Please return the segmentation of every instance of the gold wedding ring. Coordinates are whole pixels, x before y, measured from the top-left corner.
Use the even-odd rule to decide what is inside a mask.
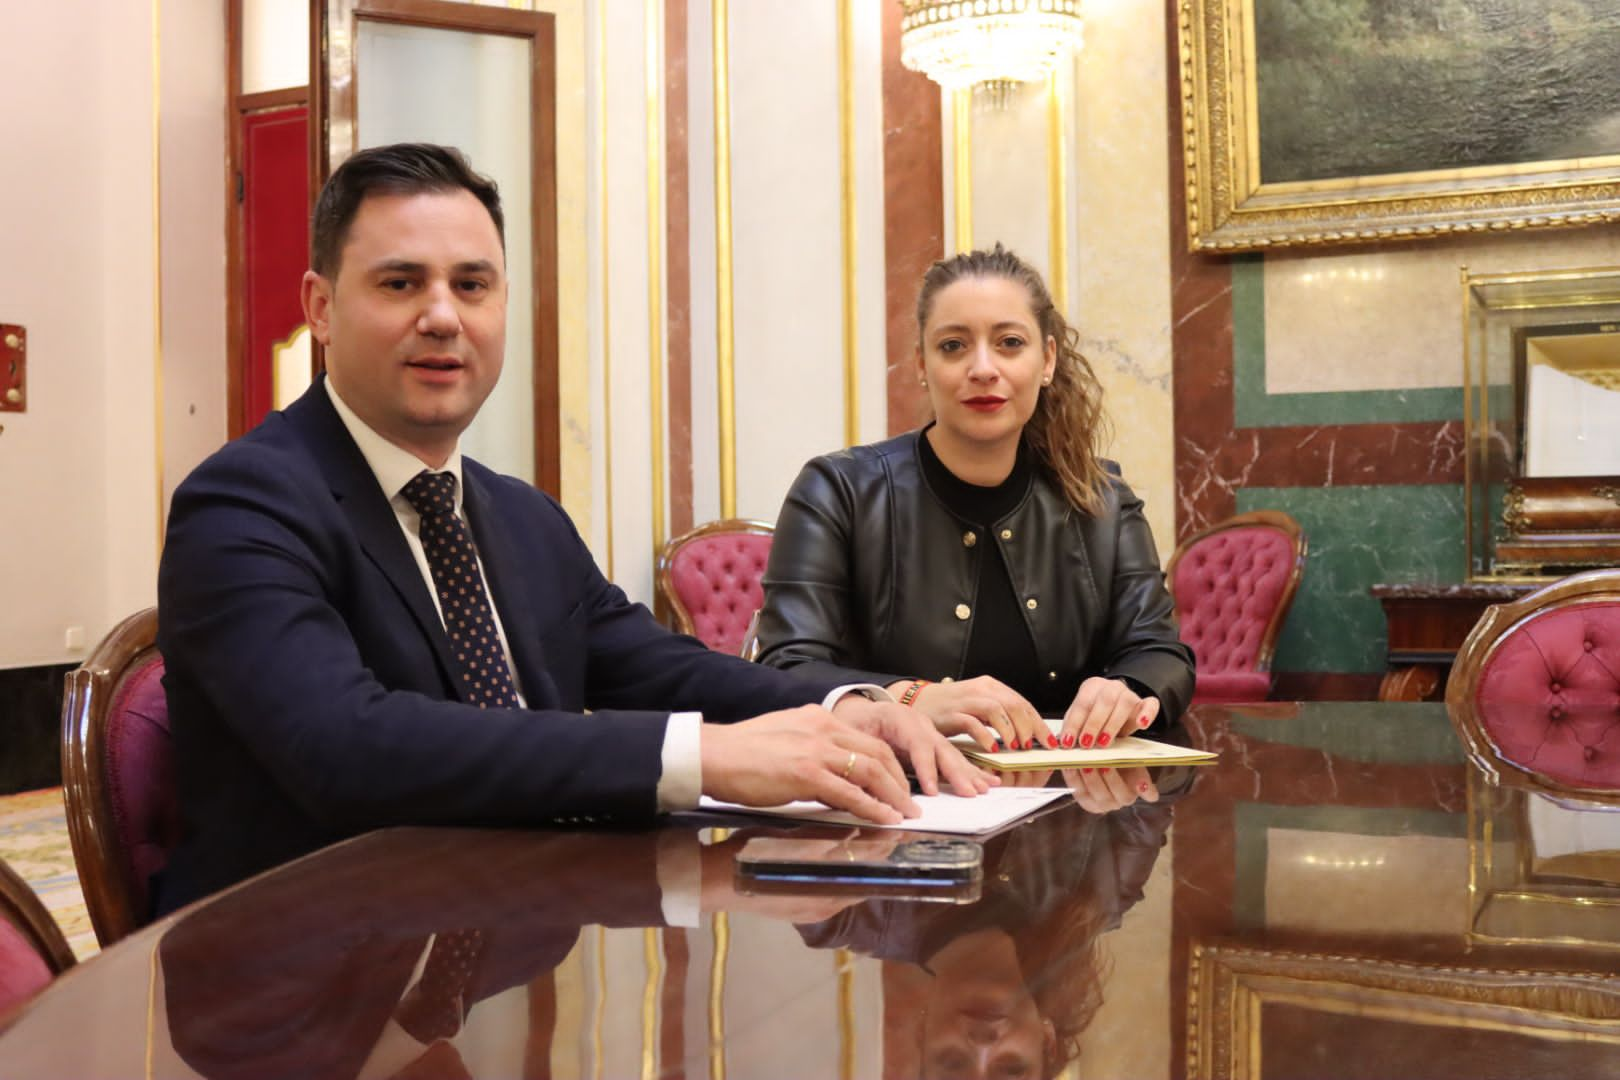
[[[855,751],[850,751],[849,756],[844,769],[841,775],[841,779],[848,780],[856,763],[857,757]]]

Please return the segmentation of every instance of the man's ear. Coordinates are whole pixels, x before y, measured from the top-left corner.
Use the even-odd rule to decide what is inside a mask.
[[[333,284],[314,270],[307,270],[301,279],[300,294],[302,308],[313,337],[324,347],[329,345],[329,320],[330,308],[333,302]]]

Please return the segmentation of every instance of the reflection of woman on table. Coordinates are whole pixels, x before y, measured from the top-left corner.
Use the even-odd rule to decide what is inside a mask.
[[[1097,746],[1181,715],[1192,691],[1192,653],[1179,640],[1154,543],[1139,500],[1100,453],[1104,427],[1100,385],[1036,271],[1001,247],[953,256],[927,271],[918,301],[917,376],[927,390],[936,420],[921,431],[817,458],[804,466],[781,510],[764,585],[765,600],[759,623],[761,663],[885,685],[948,733],[970,732],[985,746]],[[1065,717],[1060,734],[1050,734],[1041,715]]]
[[[898,1076],[1054,1076],[1080,1053],[1080,1037],[1101,1005],[1105,965],[1098,945],[1101,934],[1118,926],[1125,911],[1139,901],[1172,819],[1170,805],[1142,803],[1101,817],[1074,809],[1051,813],[986,842],[983,899],[965,906],[899,901],[870,900],[800,932],[812,946],[845,947],[884,960],[885,1029],[884,1074]]]

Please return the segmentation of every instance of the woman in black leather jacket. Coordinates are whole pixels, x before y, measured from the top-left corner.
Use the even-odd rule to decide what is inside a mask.
[[[1036,271],[1001,246],[937,261],[925,275],[918,303],[917,375],[928,393],[936,420],[921,430],[809,461],[790,490],[777,522],[759,625],[760,661],[781,668],[839,672],[852,681],[876,682],[924,712],[947,734],[969,731],[984,747],[1105,746],[1118,737],[1179,718],[1192,694],[1194,656],[1180,640],[1142,503],[1098,452],[1104,429],[1100,385]],[[1051,733],[1041,716],[1062,716],[1061,731]]]

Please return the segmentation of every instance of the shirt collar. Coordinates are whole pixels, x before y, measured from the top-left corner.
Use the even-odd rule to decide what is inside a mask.
[[[385,495],[391,502],[402,498],[402,489],[412,479],[427,468],[419,458],[389,441],[364,422],[338,394],[328,377],[323,380],[324,387],[340,419],[371,469]],[[442,468],[428,471],[451,473],[456,479],[455,502],[458,513],[463,503],[462,457],[458,442]]]

